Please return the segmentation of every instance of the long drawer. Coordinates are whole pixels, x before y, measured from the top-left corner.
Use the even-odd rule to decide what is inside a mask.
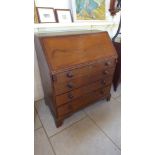
[[[96,74],[94,73],[102,72],[102,74],[106,74],[105,70],[110,68],[114,68],[116,63],[115,60],[116,59],[109,59],[107,60],[103,60],[87,66],[71,70],[66,71],[61,73],[54,74],[55,78],[55,83],[58,83],[67,82],[71,80],[76,79],[82,76],[87,76],[91,74]]]
[[[108,68],[103,71],[97,71],[99,70],[90,73],[90,74],[86,76],[82,76],[78,78],[72,79],[69,81],[60,83],[54,82],[54,84],[55,94],[58,95],[65,93],[80,87],[85,85],[90,84],[93,82],[98,81],[96,80],[102,79],[106,81],[107,81],[107,79],[113,75],[114,71],[115,68]]]
[[[102,88],[108,85],[112,82],[112,76],[109,76],[111,77],[105,79],[101,79],[97,81],[95,81],[95,82],[88,85],[86,85],[77,89],[74,89],[74,90],[67,93],[56,96],[56,105],[59,106],[63,104],[71,101],[90,92],[94,91],[100,88]]]
[[[90,104],[91,103],[92,103],[102,98],[104,98],[108,97],[110,92],[111,86],[110,84],[109,86],[108,86],[104,88],[99,89],[89,94],[87,94],[87,95],[80,98],[71,102],[70,104],[72,105],[72,111],[76,111]]]
[[[72,102],[69,102],[63,105],[57,109],[58,115],[59,118],[64,117],[64,116],[76,111],[86,106],[92,102],[96,101],[102,98],[105,98],[109,96],[109,92],[110,92],[111,85],[108,86],[103,88],[101,88],[95,91],[89,93],[83,96],[71,101]]]

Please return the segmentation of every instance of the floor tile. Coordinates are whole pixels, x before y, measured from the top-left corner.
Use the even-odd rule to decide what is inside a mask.
[[[36,103],[36,108],[37,110],[42,123],[47,133],[47,134],[49,137],[52,136],[57,133],[61,131],[65,128],[69,126],[75,122],[85,117],[87,115],[82,111],[77,112],[68,118],[64,120],[63,125],[61,127],[57,128],[56,128],[53,117],[50,111],[48,106],[46,105],[45,104],[44,100],[42,100]]]
[[[121,148],[121,103],[114,99],[111,99],[110,102],[102,101],[97,102],[97,103],[90,106],[85,109],[85,111],[89,116],[90,118],[94,120],[99,127],[106,133],[119,148]]]
[[[40,128],[40,129],[34,131],[34,155],[54,155],[54,153],[52,149],[51,144],[50,144],[48,139],[43,129],[44,128]]]
[[[121,102],[121,95],[115,99],[118,100],[116,101]]]
[[[42,127],[42,125],[39,118],[38,114],[35,114],[34,118],[35,116],[34,121],[34,129],[37,129]]]
[[[88,117],[87,117],[82,120],[76,123],[70,127],[58,134],[50,138],[50,140],[53,146],[56,153],[56,155],[121,155],[120,150],[118,150],[115,146],[104,134]]]
[[[111,89],[111,96],[114,98],[116,98],[121,95],[121,85],[120,83],[116,91],[115,92],[112,85]]]

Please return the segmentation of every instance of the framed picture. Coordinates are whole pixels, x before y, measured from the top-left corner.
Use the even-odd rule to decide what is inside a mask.
[[[35,5],[35,2],[34,5],[34,23],[39,23],[38,18],[37,9]]]
[[[72,5],[73,17],[75,22],[78,21],[100,21],[105,20],[106,15],[105,6],[105,0],[72,0]]]
[[[39,18],[39,22],[42,23],[55,23],[56,21],[54,10],[55,9],[51,8],[38,7],[37,10]]]
[[[70,9],[55,9],[55,11],[57,22],[62,23],[69,23],[73,22],[72,18],[71,11]]]

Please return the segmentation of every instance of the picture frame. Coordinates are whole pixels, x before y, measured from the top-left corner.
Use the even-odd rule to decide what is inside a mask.
[[[34,4],[34,22],[35,24],[39,23],[37,10],[35,3]]]
[[[39,20],[39,23],[56,23],[56,19],[55,15],[54,8],[42,7],[37,7],[37,11]]]
[[[106,20],[106,11],[105,0],[74,0],[70,1],[72,2],[72,9],[74,22],[100,22]]]
[[[71,10],[69,9],[55,9],[55,13],[57,22],[60,23],[72,23],[73,22],[72,13],[71,15]]]

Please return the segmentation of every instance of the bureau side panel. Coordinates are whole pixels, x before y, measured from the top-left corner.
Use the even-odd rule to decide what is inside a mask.
[[[38,60],[38,64],[39,66],[41,79],[44,92],[45,100],[46,104],[48,104],[49,105],[51,109],[53,114],[55,115],[56,114],[55,109],[55,105],[53,93],[53,84],[52,80],[50,76],[50,71],[48,65],[46,61],[46,58],[45,58],[39,38],[36,35],[34,38],[35,47]]]

